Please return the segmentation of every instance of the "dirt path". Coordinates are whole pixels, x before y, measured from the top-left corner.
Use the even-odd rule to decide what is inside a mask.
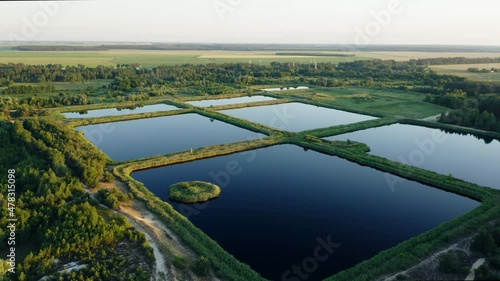
[[[441,114],[437,114],[439,115],[430,116],[422,119],[422,120],[427,121],[437,122],[439,117],[441,116]]]
[[[139,224],[132,218],[127,215],[126,216],[131,224],[138,230],[144,233],[146,237],[146,238],[153,250],[154,255],[155,259],[155,267],[156,271],[155,274],[155,280],[162,280],[163,276],[168,276],[168,270],[166,266],[166,261],[164,256],[161,252],[159,246],[150,234]],[[174,278],[170,279],[166,279],[169,280],[177,280]]]
[[[186,260],[189,264],[193,264],[197,259],[197,255],[184,245],[176,235],[169,229],[167,225],[157,218],[155,214],[148,210],[144,203],[136,199],[127,203],[121,203],[119,213],[124,214],[137,229],[145,234],[154,252],[156,263],[156,280],[181,281],[220,281],[214,275],[202,278],[198,277],[188,269],[179,269],[173,266],[173,257],[177,256]],[[128,192],[125,184],[117,180],[114,185],[124,192]]]
[[[475,270],[479,268],[479,267],[485,263],[485,258],[481,258],[476,261],[471,268],[470,271],[469,275],[467,276],[465,280],[474,280],[475,278]]]
[[[405,270],[394,274],[390,276],[382,278],[378,280],[389,281],[396,280],[397,275],[406,275],[413,271],[423,267],[428,268],[432,265],[439,265],[439,256],[448,252],[456,250],[464,251],[468,255],[470,255],[470,250],[469,250],[472,239],[472,237],[468,237],[461,240],[444,249],[433,254],[427,258],[416,265]]]

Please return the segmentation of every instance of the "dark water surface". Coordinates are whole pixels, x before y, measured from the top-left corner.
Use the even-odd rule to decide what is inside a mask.
[[[92,110],[80,112],[71,112],[63,113],[67,119],[79,118],[90,118],[110,116],[118,116],[134,114],[154,112],[175,110],[179,108],[174,106],[165,104],[156,104],[154,105],[149,105],[132,109],[125,108],[121,109],[114,108],[106,109]]]
[[[319,280],[352,266],[404,241],[461,215],[477,207],[479,203],[463,197],[410,181],[402,182],[396,193],[391,190],[382,172],[341,159],[291,145],[282,145],[133,173],[133,177],[142,182],[157,196],[170,203],[231,254],[271,280],[296,280],[297,275],[291,272],[293,265],[302,267],[302,273],[307,274],[309,280]],[[173,203],[168,200],[168,187],[175,182],[201,180],[218,184],[222,189],[221,196],[197,209],[190,205]],[[316,249],[321,258],[329,258],[316,264],[308,257],[313,257]],[[322,246],[330,243],[330,254]],[[303,261],[311,274],[305,271]]]
[[[375,119],[376,117],[358,114],[332,109],[294,102],[289,103],[265,106],[253,107],[220,111],[222,113],[283,130],[295,132],[339,125],[348,124]]]
[[[263,96],[253,96],[247,97],[249,96],[245,97],[232,98],[224,99],[219,99],[205,100],[195,101],[185,102],[194,106],[203,107],[218,106],[227,105],[257,102],[275,100],[275,98]]]
[[[462,135],[454,133],[448,133],[440,130],[418,126],[398,124],[370,129],[327,138],[331,140],[351,140],[365,143],[370,146],[372,154],[437,172],[446,175],[451,173],[454,177],[485,186],[500,189],[500,142],[496,140],[483,140],[471,135]]]
[[[172,116],[143,119],[78,127],[77,130],[84,132],[86,137],[94,143],[114,160],[121,161],[175,152],[186,151],[197,148],[212,145],[230,143],[265,137],[265,135],[259,134],[216,120],[212,120],[206,117],[195,114],[183,114]]]

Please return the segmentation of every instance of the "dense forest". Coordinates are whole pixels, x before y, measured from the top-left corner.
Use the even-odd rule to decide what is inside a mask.
[[[483,130],[500,132],[500,96],[499,92],[490,94],[484,94],[468,96],[468,94],[461,90],[455,90],[442,95],[429,95],[424,99],[426,101],[434,103],[453,109],[448,112],[443,112],[439,119],[440,122],[450,124],[479,129]]]
[[[13,215],[17,218],[16,229],[16,263],[15,274],[9,273],[5,275],[8,265],[5,260],[1,262],[0,280],[38,280],[45,276],[50,280],[149,280],[152,270],[151,266],[153,258],[151,249],[146,242],[144,234],[134,229],[125,218],[99,206],[99,202],[87,193],[82,182],[90,187],[98,185],[108,158],[71,128],[45,121],[32,119],[11,123],[1,122],[0,127],[0,171],[14,170],[16,207]],[[7,225],[7,218],[12,216],[8,212],[6,194],[2,193],[0,197],[0,220],[2,225]],[[2,252],[6,252],[8,229],[2,228],[0,232]],[[63,273],[62,269],[73,262],[81,266],[80,270]],[[8,177],[4,176],[0,180],[1,185],[6,187]]]

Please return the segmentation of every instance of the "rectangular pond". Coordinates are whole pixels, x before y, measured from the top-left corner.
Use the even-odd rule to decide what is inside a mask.
[[[365,143],[371,147],[371,154],[383,157],[395,161],[401,162],[446,175],[451,174],[455,177],[481,185],[500,189],[500,142],[493,139],[480,139],[474,136],[447,132],[437,129],[418,126],[399,124],[369,129],[332,137],[326,138],[330,140],[351,140]]]
[[[297,132],[314,129],[339,125],[347,124],[376,119],[376,117],[368,116],[306,104],[293,102],[289,103],[229,110],[219,111],[222,113],[235,117],[244,119],[279,129],[287,131]]]
[[[222,99],[218,99],[204,100],[185,102],[194,106],[203,107],[220,106],[227,105],[240,104],[266,101],[275,100],[275,98],[265,96],[261,96],[260,95],[256,96],[250,96],[234,98]]]
[[[77,112],[67,112],[62,114],[66,116],[65,117],[69,119],[80,118],[91,118],[111,116],[118,116],[134,114],[154,112],[167,111],[179,109],[176,107],[171,105],[163,104],[156,104],[154,105],[149,105],[140,107],[130,108],[116,108],[93,110]]]
[[[123,161],[162,154],[184,151],[205,146],[230,143],[265,137],[265,135],[255,133],[220,121],[211,119],[197,114],[183,114],[181,115],[143,119],[78,127],[77,130],[84,132],[85,136],[114,160],[119,161]]]
[[[143,183],[156,195],[169,203],[231,254],[270,280],[295,280],[296,275],[289,273],[294,265],[302,266],[304,261],[313,255],[315,248],[336,244],[326,259],[317,262],[317,269],[310,274],[309,280],[319,280],[352,266],[402,242],[472,210],[479,202],[407,180],[397,192],[392,192],[382,172],[341,159],[291,145],[280,145],[262,149],[136,172],[131,175]],[[218,184],[222,190],[220,197],[207,203],[188,205],[171,202],[168,198],[168,187],[176,182],[200,180]],[[325,256],[325,249],[321,248],[321,256]]]

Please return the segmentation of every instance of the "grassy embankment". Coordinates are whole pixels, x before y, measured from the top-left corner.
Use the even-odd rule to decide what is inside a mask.
[[[179,108],[178,110],[173,110],[134,114],[115,116],[111,116],[88,118],[85,117],[65,120],[65,123],[74,127],[88,125],[107,123],[133,120],[151,118],[170,116],[191,113],[198,113],[207,117],[216,119],[222,121],[227,120],[241,124],[243,128],[249,128],[235,118],[217,112],[215,111],[224,110],[278,104],[289,102],[291,101],[287,99],[279,99],[268,101],[247,103],[221,106],[204,108],[199,108],[176,100],[166,99],[162,103],[175,106]],[[113,108],[118,106],[122,107],[125,105],[118,103],[111,104],[104,104],[87,106],[71,107],[65,107],[63,111],[80,111]],[[251,128],[260,127],[265,131],[263,133],[268,134],[272,133],[268,129],[275,130],[269,127],[254,124]],[[62,119],[58,112],[51,115],[49,118],[53,118]],[[148,105],[144,103],[131,103],[127,105],[129,106]],[[148,104],[157,104],[158,100],[150,103]]]
[[[367,129],[385,126],[394,124],[398,123],[398,119],[391,117],[386,117],[378,119],[370,120],[357,123],[329,127],[305,131],[301,132],[301,134],[314,136],[320,138],[333,136]]]
[[[431,128],[440,129],[447,131],[464,134],[468,134],[481,136],[487,138],[492,138],[500,140],[500,133],[480,130],[472,128],[465,127],[461,127],[448,124],[436,122],[420,120],[408,119],[404,119],[399,121],[399,123],[420,126],[427,127]]]
[[[99,124],[117,122],[134,120],[141,119],[163,117],[177,115],[192,113],[194,111],[188,108],[187,109],[183,109],[167,111],[163,111],[146,113],[135,114],[118,116],[113,116],[101,117],[82,119],[68,119],[65,123],[69,125],[74,127]]]
[[[293,102],[293,100],[285,98],[280,98],[282,99],[277,99],[273,100],[256,102],[248,103],[241,103],[237,104],[225,105],[206,107],[209,109],[213,111],[221,111],[225,110],[236,109],[252,107],[265,106],[270,105],[274,105],[286,103]]]
[[[94,110],[116,108],[141,107],[142,106],[158,104],[163,103],[169,105],[168,101],[172,98],[166,97],[156,97],[149,100],[144,101],[124,102],[112,102],[93,104],[72,106],[68,106],[53,108],[49,110],[60,113],[71,112],[76,112]]]

